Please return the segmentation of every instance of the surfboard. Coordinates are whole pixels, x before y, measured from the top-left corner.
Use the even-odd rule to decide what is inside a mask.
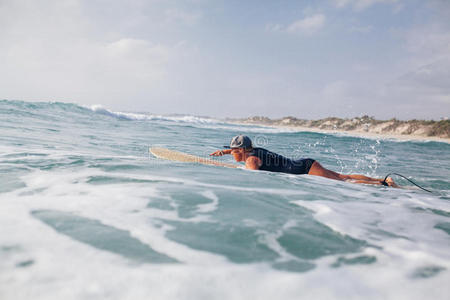
[[[207,165],[211,165],[232,168],[238,168],[241,166],[235,164],[225,163],[214,160],[210,158],[205,158],[185,153],[164,148],[160,147],[149,147],[149,152],[158,158],[174,161],[192,163],[197,163]]]

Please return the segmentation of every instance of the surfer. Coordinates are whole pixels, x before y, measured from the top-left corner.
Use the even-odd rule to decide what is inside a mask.
[[[294,174],[305,174],[325,177],[331,179],[356,183],[381,185],[398,187],[389,176],[386,180],[373,178],[362,175],[352,174],[344,175],[324,168],[320,163],[313,159],[307,158],[297,160],[293,160],[280,155],[262,148],[253,147],[251,139],[248,136],[240,135],[232,138],[229,146],[225,146],[226,150],[218,150],[210,154],[212,156],[221,156],[227,154],[232,154],[234,158],[237,162],[245,162],[246,169],[257,170],[261,170]]]

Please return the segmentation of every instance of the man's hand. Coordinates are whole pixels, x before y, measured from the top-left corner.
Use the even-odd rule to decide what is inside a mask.
[[[225,150],[218,150],[210,154],[210,156],[222,156],[226,154],[230,154],[231,153],[231,149],[227,149]]]

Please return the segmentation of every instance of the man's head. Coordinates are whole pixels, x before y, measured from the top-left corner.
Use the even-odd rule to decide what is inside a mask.
[[[228,148],[234,149],[241,148],[248,149],[252,149],[252,143],[251,139],[247,136],[243,135],[239,135],[234,137],[233,137]]]
[[[232,138],[231,143],[230,141],[230,146],[224,146],[227,148],[231,148],[232,150],[231,154],[233,155],[236,161],[245,161],[245,160],[247,156],[247,152],[249,152],[253,149],[251,140],[248,136],[240,135]]]

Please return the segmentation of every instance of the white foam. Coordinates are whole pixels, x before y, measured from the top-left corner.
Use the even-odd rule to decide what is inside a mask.
[[[106,108],[100,105],[93,105],[87,108],[97,113],[121,119],[142,121],[149,120],[157,120],[178,122],[200,124],[209,124],[222,123],[217,120],[212,118],[192,116],[193,115],[186,115],[170,116],[141,113],[113,111]]]
[[[219,198],[217,197],[213,191],[209,190],[201,192],[201,195],[211,200],[212,200],[212,202],[204,204],[197,205],[197,212],[200,213],[209,213],[214,211],[217,210],[219,202]]]
[[[450,270],[450,254],[448,250],[449,238],[448,234],[434,227],[437,223],[448,221],[445,217],[423,211],[424,208],[440,208],[447,212],[449,208],[448,203],[437,198],[426,196],[402,197],[403,191],[386,191],[385,198],[378,197],[368,198],[363,202],[357,201],[336,202],[332,201],[293,201],[293,203],[312,210],[316,219],[338,232],[366,241],[383,249],[378,255],[385,256],[391,266],[389,267],[398,268],[397,264],[389,260],[389,256],[401,261],[403,265],[401,269],[406,277],[415,268],[425,265],[437,265]],[[417,206],[423,210],[416,210]],[[427,213],[426,217],[420,217]]]

